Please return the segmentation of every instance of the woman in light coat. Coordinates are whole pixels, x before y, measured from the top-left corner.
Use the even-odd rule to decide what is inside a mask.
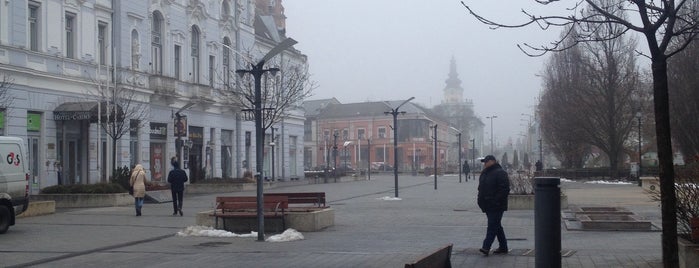
[[[144,198],[146,190],[145,188],[146,176],[145,171],[141,164],[138,164],[133,170],[130,179],[130,186],[133,187],[133,195],[135,199],[136,216],[141,216],[141,209],[144,202]]]

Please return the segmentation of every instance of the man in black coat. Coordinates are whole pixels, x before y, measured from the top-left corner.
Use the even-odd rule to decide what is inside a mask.
[[[465,161],[464,162],[462,168],[463,173],[464,173],[466,177],[465,181],[466,180],[467,182],[470,176],[470,168],[468,164],[468,160],[467,160]]]
[[[479,179],[478,194],[478,205],[487,216],[488,222],[486,235],[482,247],[479,251],[487,257],[490,252],[491,247],[496,237],[500,247],[493,252],[495,254],[507,254],[509,250],[505,234],[501,223],[502,217],[508,206],[508,197],[510,189],[508,175],[497,161],[494,156],[489,155],[482,159],[484,166]]]
[[[179,213],[180,216],[183,216],[182,207],[184,187],[184,183],[188,181],[187,175],[185,171],[179,168],[179,163],[176,161],[172,161],[171,163],[174,169],[170,171],[168,175],[167,180],[171,185],[171,191],[173,203],[173,207],[174,211],[173,215],[177,215]]]

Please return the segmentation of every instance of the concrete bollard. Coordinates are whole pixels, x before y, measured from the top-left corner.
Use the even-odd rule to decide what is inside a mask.
[[[560,178],[554,177],[536,177],[534,190],[535,194],[535,267],[542,268],[561,267],[561,229],[560,198]]]

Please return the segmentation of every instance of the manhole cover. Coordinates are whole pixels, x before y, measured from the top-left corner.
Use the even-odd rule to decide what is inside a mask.
[[[226,245],[231,244],[230,242],[204,242],[206,243],[201,243],[197,246],[208,247],[214,247]]]

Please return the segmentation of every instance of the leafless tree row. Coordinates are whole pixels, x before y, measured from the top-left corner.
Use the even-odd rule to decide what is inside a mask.
[[[581,0],[571,1],[549,0],[533,0],[537,4],[559,8],[549,14],[539,15],[523,10],[524,19],[523,23],[507,25],[485,17],[462,1],[467,12],[480,22],[493,28],[522,28],[530,26],[546,29],[563,27],[565,37],[542,46],[524,44],[519,47],[529,55],[540,55],[549,52],[558,52],[567,50],[580,44],[598,42],[616,39],[628,33],[636,33],[642,37],[647,45],[648,53],[643,54],[651,60],[651,71],[653,79],[653,98],[656,139],[659,162],[659,173],[661,198],[663,263],[665,267],[679,267],[677,236],[677,196],[675,190],[675,174],[673,160],[668,65],[668,60],[682,51],[690,45],[699,33],[699,10],[697,0]],[[608,25],[621,27],[620,31],[605,32],[601,31]],[[574,42],[566,43],[566,37],[571,37]],[[561,6],[567,7],[562,11]]]

